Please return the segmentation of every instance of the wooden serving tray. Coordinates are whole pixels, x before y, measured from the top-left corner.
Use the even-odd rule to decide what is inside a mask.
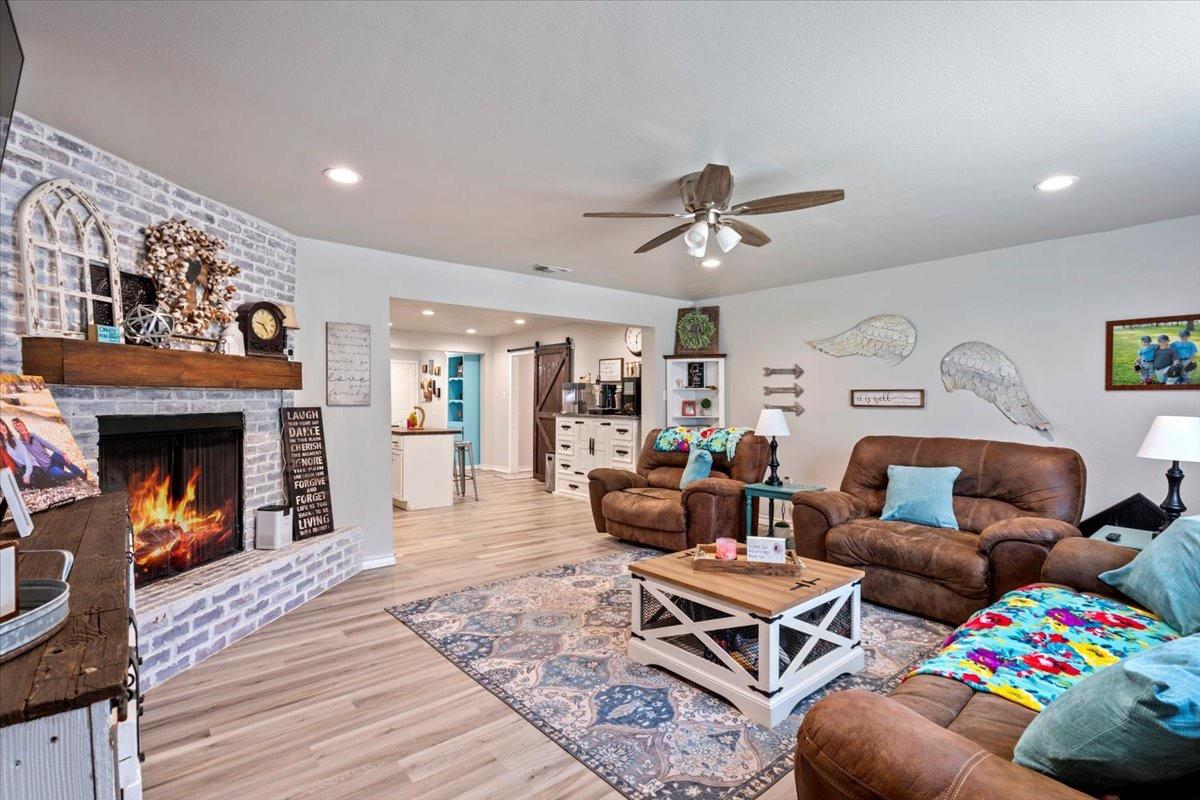
[[[794,576],[800,574],[805,566],[794,550],[787,550],[785,556],[787,560],[782,563],[747,561],[745,545],[739,544],[737,548],[737,560],[720,560],[716,558],[716,544],[701,544],[696,547],[693,554],[692,566],[693,570],[761,575]]]

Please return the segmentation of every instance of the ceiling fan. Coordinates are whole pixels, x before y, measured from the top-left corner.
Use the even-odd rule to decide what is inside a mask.
[[[680,213],[616,212],[587,212],[582,216],[593,218],[673,218],[690,220],[644,243],[635,253],[644,253],[682,235],[689,255],[699,258],[704,257],[711,231],[723,252],[728,252],[740,242],[759,248],[771,241],[765,232],[735,217],[793,211],[844,200],[844,190],[822,190],[779,195],[729,205],[733,187],[733,178],[727,165],[707,164],[702,171],[689,174],[680,179],[679,185],[685,211]]]

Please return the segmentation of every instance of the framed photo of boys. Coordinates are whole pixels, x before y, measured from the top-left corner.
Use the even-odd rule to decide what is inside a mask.
[[[1197,369],[1200,332],[1200,312],[1189,314],[1119,320],[1106,322],[1106,390],[1200,390],[1200,373]]]

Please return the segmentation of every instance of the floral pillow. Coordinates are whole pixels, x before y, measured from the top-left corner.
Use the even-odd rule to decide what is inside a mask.
[[[662,452],[676,452],[687,453],[694,447],[716,454],[724,454],[729,460],[734,458],[737,445],[743,436],[752,432],[753,428],[743,427],[698,427],[677,426],[661,429],[653,445],[654,450]]]

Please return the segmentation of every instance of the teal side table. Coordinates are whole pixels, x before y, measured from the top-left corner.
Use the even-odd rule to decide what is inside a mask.
[[[774,536],[774,504],[775,500],[788,501],[798,491],[824,491],[825,487],[821,485],[809,484],[785,484],[776,486],[763,483],[748,484],[744,488],[746,530],[748,535],[753,528],[753,508],[752,499],[756,497],[767,498],[769,507],[768,516],[768,535]]]
[[[1153,533],[1149,531],[1111,525],[1106,525],[1086,538],[1108,541],[1114,544],[1138,550],[1143,550],[1150,544],[1153,538]],[[1107,539],[1109,534],[1115,534],[1118,538],[1114,540]]]

